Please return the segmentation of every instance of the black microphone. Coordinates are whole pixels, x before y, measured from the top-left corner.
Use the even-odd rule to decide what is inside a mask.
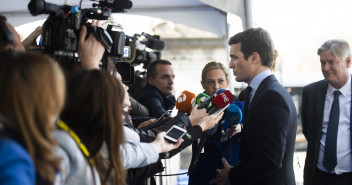
[[[165,46],[165,45],[164,41],[153,39],[149,39],[149,40],[146,45],[148,48],[158,50],[163,50]]]
[[[147,46],[145,47],[151,48],[149,49],[159,50],[163,50],[165,46],[164,40],[163,42],[161,39],[160,41],[158,36],[153,36],[147,33],[142,32],[142,36],[143,35],[149,40],[145,42],[141,42]]]
[[[43,0],[31,0],[28,5],[28,8],[31,14],[34,16],[45,13],[48,14],[58,14],[63,9],[60,6],[49,3],[47,3]]]

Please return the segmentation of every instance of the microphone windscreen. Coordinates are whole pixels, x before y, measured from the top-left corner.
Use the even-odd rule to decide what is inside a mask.
[[[161,40],[151,39],[147,42],[146,46],[151,49],[158,50],[163,50],[165,46],[165,45],[164,41]]]
[[[197,95],[196,100],[196,104],[199,105],[203,102],[208,98],[210,97],[208,95],[204,93],[201,93]],[[209,106],[209,104],[205,105],[206,106],[202,108],[208,108]]]
[[[229,125],[227,126],[230,127],[237,124],[241,123],[242,119],[242,112],[240,108],[235,104],[231,104],[227,109],[227,113],[225,118],[225,122]]]
[[[228,104],[233,102],[234,98],[234,97],[230,91],[228,90],[226,90],[220,93],[216,96],[214,98],[211,103],[215,105],[217,109],[220,109],[228,105]]]
[[[215,96],[226,90],[227,89],[220,89],[216,92]]]
[[[191,113],[192,109],[195,104],[196,98],[195,94],[186,90],[184,90],[179,96],[176,100],[176,109],[177,109],[182,112],[189,114]]]

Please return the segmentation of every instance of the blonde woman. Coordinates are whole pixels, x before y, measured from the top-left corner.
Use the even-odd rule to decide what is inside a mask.
[[[60,159],[54,155],[53,149],[56,145],[56,140],[52,138],[51,133],[55,127],[55,121],[59,114],[64,104],[65,89],[64,76],[58,65],[49,57],[37,54],[30,54],[11,52],[4,52],[0,54],[0,107],[1,123],[0,154],[1,159],[0,166],[1,167],[0,178],[1,184],[53,184],[57,173],[59,171]]]

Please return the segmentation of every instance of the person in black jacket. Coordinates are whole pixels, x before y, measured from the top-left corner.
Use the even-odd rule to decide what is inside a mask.
[[[168,110],[172,110],[175,106],[176,102],[175,98],[172,94],[174,87],[174,80],[175,76],[173,68],[171,62],[164,60],[157,60],[148,65],[147,71],[147,82],[146,86],[140,89],[134,96],[135,99],[143,105],[149,110],[149,116],[151,117],[158,118],[164,113]]]
[[[240,162],[232,167],[223,158],[224,169],[218,171],[217,177],[210,182],[213,183],[221,184],[256,185],[295,185],[295,177],[293,167],[293,158],[297,125],[297,115],[295,106],[291,97],[287,91],[277,80],[271,71],[275,56],[274,46],[271,38],[268,32],[261,28],[251,28],[237,34],[230,38],[229,43],[230,47],[230,68],[232,68],[237,82],[244,82],[248,84],[244,107],[244,116],[243,129],[241,133],[240,158]]]
[[[302,93],[302,103],[301,116],[303,129],[303,133],[308,142],[304,172],[304,185],[321,185],[325,184],[333,185],[352,184],[352,154],[351,150],[352,146],[351,127],[352,127],[351,114],[351,75],[348,68],[351,66],[351,52],[349,44],[345,41],[341,40],[328,40],[317,50],[320,57],[321,69],[325,79],[310,84],[304,87]],[[338,118],[335,122],[331,122],[333,120],[332,111],[340,109],[337,113]],[[335,100],[338,102],[337,107],[333,108]],[[340,94],[335,99],[335,92]],[[336,128],[334,135],[333,133],[334,130],[329,128]]]
[[[166,159],[172,157],[190,145],[202,135],[203,131],[213,128],[219,121],[222,117],[223,113],[216,115],[212,115],[208,116],[205,109],[197,109],[196,105],[191,112],[190,116],[184,113],[179,114],[173,118],[167,118],[159,121],[161,126],[156,128],[152,129],[135,128],[131,121],[130,116],[126,110],[125,115],[125,126],[129,127],[139,134],[141,142],[150,142],[154,140],[156,136],[159,132],[166,131],[174,125],[184,128],[186,128],[187,132],[182,139],[184,140],[179,147],[169,152],[160,155],[160,159]],[[151,177],[155,174],[163,171],[163,167],[160,160],[155,164],[153,164],[146,167],[134,169],[130,169],[128,173],[128,184],[132,185],[136,184],[143,184],[147,178]],[[131,104],[130,100],[128,97],[128,87],[122,83],[125,89],[125,96],[123,97],[125,106],[130,106]],[[116,74],[117,78],[121,80],[120,74]]]

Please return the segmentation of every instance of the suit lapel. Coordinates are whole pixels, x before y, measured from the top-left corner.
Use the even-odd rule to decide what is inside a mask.
[[[319,89],[317,93],[317,102],[314,102],[313,105],[315,104],[317,109],[317,115],[316,115],[318,127],[319,129],[317,130],[321,130],[322,128],[322,124],[324,113],[325,102],[326,96],[327,91],[328,83],[324,80]],[[321,132],[318,133],[321,134]]]
[[[254,95],[250,104],[249,107],[248,113],[246,117],[245,122],[248,122],[249,116],[250,118],[249,114],[250,116],[252,111],[253,113],[253,108],[256,107],[257,102],[262,93],[262,92],[265,88],[266,85],[273,81],[276,81],[276,79],[274,75],[270,75],[264,79],[260,84]]]

